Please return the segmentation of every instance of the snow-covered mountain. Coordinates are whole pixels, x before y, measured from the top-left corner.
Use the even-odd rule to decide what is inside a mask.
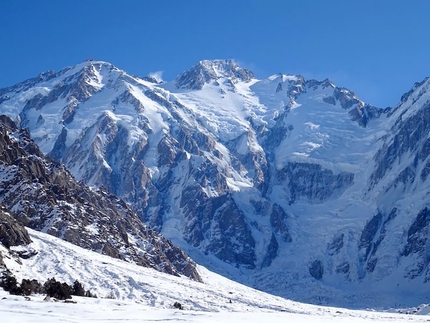
[[[128,201],[144,221],[183,248],[197,261],[227,276],[272,293],[308,302],[363,306],[375,305],[388,306],[403,303],[428,301],[428,209],[428,156],[427,139],[428,79],[416,85],[395,108],[382,110],[365,103],[350,90],[336,86],[330,81],[306,80],[303,76],[278,74],[259,81],[250,70],[239,67],[233,60],[202,61],[170,82],[159,82],[152,78],[132,76],[109,63],[98,61],[87,61],[58,72],[49,72],[0,91],[0,111],[27,128],[44,153],[63,163],[76,178],[88,184],[102,187]]]

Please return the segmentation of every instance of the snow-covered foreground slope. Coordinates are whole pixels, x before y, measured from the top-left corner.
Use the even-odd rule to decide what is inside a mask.
[[[184,322],[283,322],[287,321],[300,322],[371,322],[426,322],[429,316],[415,316],[390,313],[380,313],[373,311],[355,311],[296,303],[258,291],[231,281],[209,271],[203,267],[198,268],[205,282],[199,283],[184,277],[175,277],[92,252],[43,233],[29,230],[33,243],[26,247],[36,250],[38,254],[28,259],[21,259],[22,264],[18,264],[13,258],[8,258],[3,250],[6,266],[19,278],[35,278],[42,281],[49,277],[68,282],[78,279],[86,287],[97,293],[98,299],[73,297],[77,304],[43,301],[43,296],[37,295],[31,296],[29,301],[19,296],[12,296],[0,290],[0,311],[3,322],[81,322],[102,322],[107,320],[117,322],[179,321]],[[178,310],[171,307],[175,301],[183,304],[184,310]],[[113,294],[116,299],[108,299],[102,298]]]
[[[171,308],[175,302],[180,302],[186,309],[195,310],[216,311],[220,310],[241,311],[253,310],[278,311],[286,310],[297,312],[305,311],[302,305],[252,289],[211,272],[203,267],[199,267],[199,271],[205,283],[199,283],[185,277],[178,277],[162,273],[93,252],[79,247],[49,235],[28,229],[33,243],[25,247],[13,247],[13,249],[32,248],[38,254],[28,259],[20,259],[22,265],[18,264],[12,257],[7,258],[4,251],[4,261],[7,267],[16,277],[19,281],[24,278],[35,279],[43,282],[48,278],[53,277],[57,280],[71,283],[77,279],[88,289],[102,298],[113,295],[117,299],[134,301],[140,304],[160,308]]]
[[[74,323],[119,322],[170,322],[217,323],[221,322],[230,323],[258,323],[313,322],[317,323],[334,322],[345,323],[378,322],[382,323],[389,322],[428,322],[429,316],[416,316],[358,311],[354,312],[332,309],[317,308],[305,314],[278,312],[251,312],[247,311],[239,312],[220,311],[216,312],[203,312],[192,310],[155,309],[147,306],[125,301],[107,300],[98,300],[76,298],[77,304],[72,304],[44,302],[41,297],[33,297],[31,301],[26,301],[19,297],[5,296],[8,298],[0,300],[0,310],[3,322],[12,323],[30,323],[41,322],[48,323],[67,322]],[[4,297],[4,292],[0,292],[0,297]]]

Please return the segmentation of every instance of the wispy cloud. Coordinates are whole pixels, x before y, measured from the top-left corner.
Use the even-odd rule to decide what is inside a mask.
[[[163,81],[162,77],[163,73],[163,71],[156,71],[154,72],[150,72],[149,75],[150,76],[154,78],[157,82],[161,82]]]

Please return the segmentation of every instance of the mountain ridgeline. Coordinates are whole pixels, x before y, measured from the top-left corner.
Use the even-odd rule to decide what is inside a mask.
[[[318,303],[365,306],[370,303],[385,306],[428,301],[430,274],[428,240],[430,218],[429,203],[430,146],[428,137],[430,84],[428,79],[416,84],[394,108],[380,109],[364,102],[352,91],[335,85],[329,80],[308,80],[300,75],[275,74],[259,81],[250,70],[241,67],[231,60],[201,61],[171,82],[159,82],[152,78],[133,76],[107,62],[87,61],[57,72],[48,72],[0,91],[0,112],[17,122],[22,129],[13,133],[28,133],[44,153],[64,165],[50,164],[42,168],[57,174],[54,179],[46,180],[41,170],[30,168],[28,187],[34,192],[46,181],[56,199],[63,201],[54,210],[77,210],[64,213],[78,228],[64,226],[65,219],[60,216],[48,221],[53,209],[34,208],[31,201],[9,197],[12,186],[3,189],[2,202],[24,223],[93,249],[139,262],[135,245],[130,249],[129,227],[133,228],[134,241],[147,241],[149,232],[157,231],[185,249],[195,260],[229,277],[269,292],[298,300]],[[78,205],[89,200],[103,209],[113,209],[128,214],[117,219],[120,224],[106,227],[103,220],[79,221],[86,208]],[[172,264],[170,271],[197,277],[191,263],[180,256],[182,268]],[[66,190],[61,179],[68,172],[86,185],[102,188],[96,191],[84,188],[72,180]],[[92,240],[75,238],[76,233],[85,227]],[[2,173],[12,173],[16,160],[11,164],[4,163]],[[118,237],[114,245],[103,244],[108,234]],[[125,200],[137,213],[140,219],[133,216],[128,206],[111,194]],[[138,230],[140,220],[147,224]],[[406,300],[399,295],[414,295]]]

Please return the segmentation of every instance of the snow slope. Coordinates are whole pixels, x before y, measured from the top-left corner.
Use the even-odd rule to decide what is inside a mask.
[[[57,280],[73,283],[77,278],[87,289],[103,298],[113,294],[117,300],[131,300],[144,305],[160,308],[171,308],[172,304],[177,301],[190,310],[215,311],[221,310],[242,311],[261,309],[268,311],[278,311],[285,310],[299,312],[303,310],[301,304],[293,302],[261,292],[257,291],[213,273],[200,266],[199,271],[205,283],[196,282],[186,277],[178,277],[162,273],[89,251],[49,235],[28,229],[33,242],[27,246],[12,247],[12,251],[28,248],[38,253],[29,259],[20,259],[22,266],[12,257],[8,257],[5,249],[1,247],[4,254],[4,261],[7,267],[16,277],[19,281],[24,278],[35,279],[43,282],[48,278],[53,277]]]
[[[7,255],[7,251],[1,247],[8,268],[19,278],[34,278],[43,281],[49,277],[54,277],[58,280],[72,283],[76,278],[87,288],[99,295],[98,299],[74,297],[76,304],[56,303],[52,301],[43,301],[43,296],[33,295],[29,301],[17,296],[8,295],[5,291],[0,291],[0,310],[3,322],[58,322],[62,321],[73,322],[100,322],[108,320],[118,322],[126,321],[131,322],[170,321],[197,322],[261,322],[265,321],[278,322],[289,320],[296,322],[303,322],[311,320],[315,322],[404,322],[423,322],[428,320],[429,316],[415,316],[390,313],[380,313],[373,311],[357,311],[301,304],[260,292],[231,281],[209,271],[203,267],[198,268],[205,282],[199,283],[183,277],[176,277],[107,257],[70,244],[52,236],[28,229],[33,242],[26,247],[16,247],[12,249],[29,248],[39,253],[28,259],[19,259],[23,264],[18,264],[13,258]],[[185,308],[181,311],[172,308],[172,304],[178,300]],[[115,299],[106,299],[102,297],[114,295]]]
[[[131,302],[112,300],[92,300],[76,298],[77,304],[72,304],[44,302],[41,297],[32,297],[31,301],[26,301],[21,298],[7,295],[0,291],[0,297],[7,298],[0,300],[0,310],[3,322],[12,323],[34,323],[43,322],[48,323],[67,322],[74,323],[115,322],[186,322],[210,323],[214,322],[239,323],[262,323],[269,322],[274,323],[295,322],[299,323],[312,321],[317,323],[334,322],[344,323],[379,322],[383,323],[394,322],[427,322],[430,316],[418,316],[391,314],[372,312],[351,312],[335,309],[315,309],[306,314],[302,314],[279,312],[251,312],[247,311],[239,312],[222,311],[216,312],[203,312],[192,310],[183,311],[170,309],[156,309]]]

